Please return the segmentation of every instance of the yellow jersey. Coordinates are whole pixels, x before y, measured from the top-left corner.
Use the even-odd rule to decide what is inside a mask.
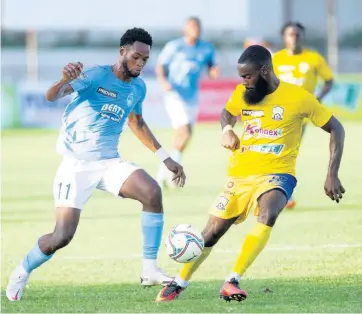
[[[303,87],[305,89],[311,93],[314,93],[318,81],[318,77],[320,77],[325,81],[333,79],[333,73],[323,57],[318,53],[312,50],[305,49],[304,48],[300,54],[293,55],[289,55],[287,50],[284,49],[277,52],[273,55],[273,65],[275,74],[283,81]]]
[[[315,96],[309,93],[300,87],[281,81],[279,86],[273,93],[266,96],[263,101],[256,105],[247,105],[243,99],[243,93],[246,89],[242,84],[238,85],[226,105],[226,110],[234,116],[240,116],[244,126],[244,130],[240,140],[240,148],[234,151],[229,161],[228,170],[229,177],[241,177],[253,175],[276,174],[288,174],[295,175],[295,166],[301,140],[302,127],[303,119],[308,118],[318,127],[325,125],[332,115],[328,109],[319,103]]]

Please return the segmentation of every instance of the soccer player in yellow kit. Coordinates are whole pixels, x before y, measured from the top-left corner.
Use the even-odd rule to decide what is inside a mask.
[[[276,220],[286,204],[296,184],[295,165],[301,140],[303,118],[308,118],[317,126],[330,133],[330,161],[324,188],[327,195],[338,203],[345,191],[338,177],[338,171],[342,156],[344,140],[344,129],[338,120],[311,94],[299,87],[279,80],[274,73],[270,52],[262,46],[254,45],[245,50],[238,61],[238,72],[243,81],[236,88],[221,115],[222,136],[222,145],[232,151],[228,168],[228,180],[212,207],[209,219],[203,233],[205,247],[200,257],[193,262],[184,265],[178,276],[169,284],[161,290],[156,299],[158,302],[174,300],[188,286],[191,276],[208,256],[214,246],[232,225],[244,221],[251,210],[257,217],[257,223],[246,237],[232,271],[226,279],[220,291],[220,297],[228,301],[233,300],[240,301],[246,298],[246,292],[240,289],[239,282],[241,277],[266,245]],[[244,123],[244,132],[239,140],[233,129],[239,115]]]
[[[323,80],[324,84],[317,97],[320,102],[331,89],[333,84],[333,73],[323,57],[317,52],[303,47],[303,41],[305,34],[305,29],[302,24],[295,22],[289,22],[283,26],[281,33],[283,37],[285,48],[277,52],[273,56],[273,65],[275,73],[280,80],[300,86],[309,92],[314,93],[319,77]],[[286,208],[293,208],[297,203],[291,198],[288,202]],[[304,125],[303,127],[303,134],[304,132]]]

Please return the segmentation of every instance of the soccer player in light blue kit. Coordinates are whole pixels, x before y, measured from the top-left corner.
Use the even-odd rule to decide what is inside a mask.
[[[196,120],[198,111],[198,100],[199,80],[206,67],[210,79],[216,79],[219,75],[219,70],[215,63],[215,51],[212,44],[200,39],[201,29],[201,21],[196,17],[190,17],[186,22],[184,29],[184,37],[168,42],[160,54],[156,70],[156,74],[165,92],[165,106],[170,118],[173,127],[176,131],[173,150],[171,156],[176,162],[181,163],[182,159],[182,154],[186,147],[191,137],[193,126]],[[166,185],[170,180],[170,173],[162,163],[157,178],[161,186]]]
[[[135,165],[124,160],[119,156],[117,148],[119,138],[127,118],[129,127],[143,144],[158,155],[168,169],[174,173],[174,181],[182,187],[185,181],[185,175],[181,166],[170,158],[155,138],[142,117],[142,105],[146,92],[145,83],[139,76],[149,57],[152,41],[150,34],[141,28],[126,30],[120,41],[120,59],[115,65],[97,66],[82,72],[82,63],[69,63],[63,70],[63,78],[47,90],[46,97],[50,102],[72,93],[76,93],[74,100],[69,103],[65,110],[62,127],[57,148],[64,158],[57,172],[54,182],[54,195],[56,211],[56,224],[53,232],[40,237],[35,245],[13,272],[5,293],[10,301],[17,301],[22,298],[23,292],[32,271],[52,258],[54,253],[68,244],[74,236],[83,207],[93,193],[97,189],[109,192],[118,197],[134,199],[142,203],[143,260],[143,268],[140,282],[144,285],[166,284],[172,280],[157,265],[157,256],[161,240],[163,227],[163,210],[161,188],[146,172]]]

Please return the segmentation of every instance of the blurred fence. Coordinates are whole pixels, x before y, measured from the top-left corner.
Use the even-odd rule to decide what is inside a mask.
[[[12,83],[2,85],[2,128],[21,127],[54,128],[59,128],[61,123],[63,111],[70,99],[70,96],[51,103],[45,99],[45,94],[46,88],[52,83],[44,81],[42,82],[34,82]],[[325,99],[324,102],[339,118],[362,121],[362,82],[357,80],[343,80],[336,83],[332,90]],[[224,79],[216,81],[202,80],[200,86],[200,92],[198,121],[217,121],[221,111],[239,81],[235,78],[231,79]],[[158,82],[153,78],[148,78],[146,81],[148,92],[144,104],[144,116],[149,125],[153,127],[166,127],[170,126],[169,120],[163,105],[163,92]]]

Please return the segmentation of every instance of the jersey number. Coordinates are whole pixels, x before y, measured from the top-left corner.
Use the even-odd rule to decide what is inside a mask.
[[[69,192],[70,190],[71,184],[68,184],[64,187],[66,187],[65,199],[67,200],[69,196]],[[63,183],[59,183],[58,185],[59,189],[58,194],[58,199],[61,199],[62,193],[62,189]]]

